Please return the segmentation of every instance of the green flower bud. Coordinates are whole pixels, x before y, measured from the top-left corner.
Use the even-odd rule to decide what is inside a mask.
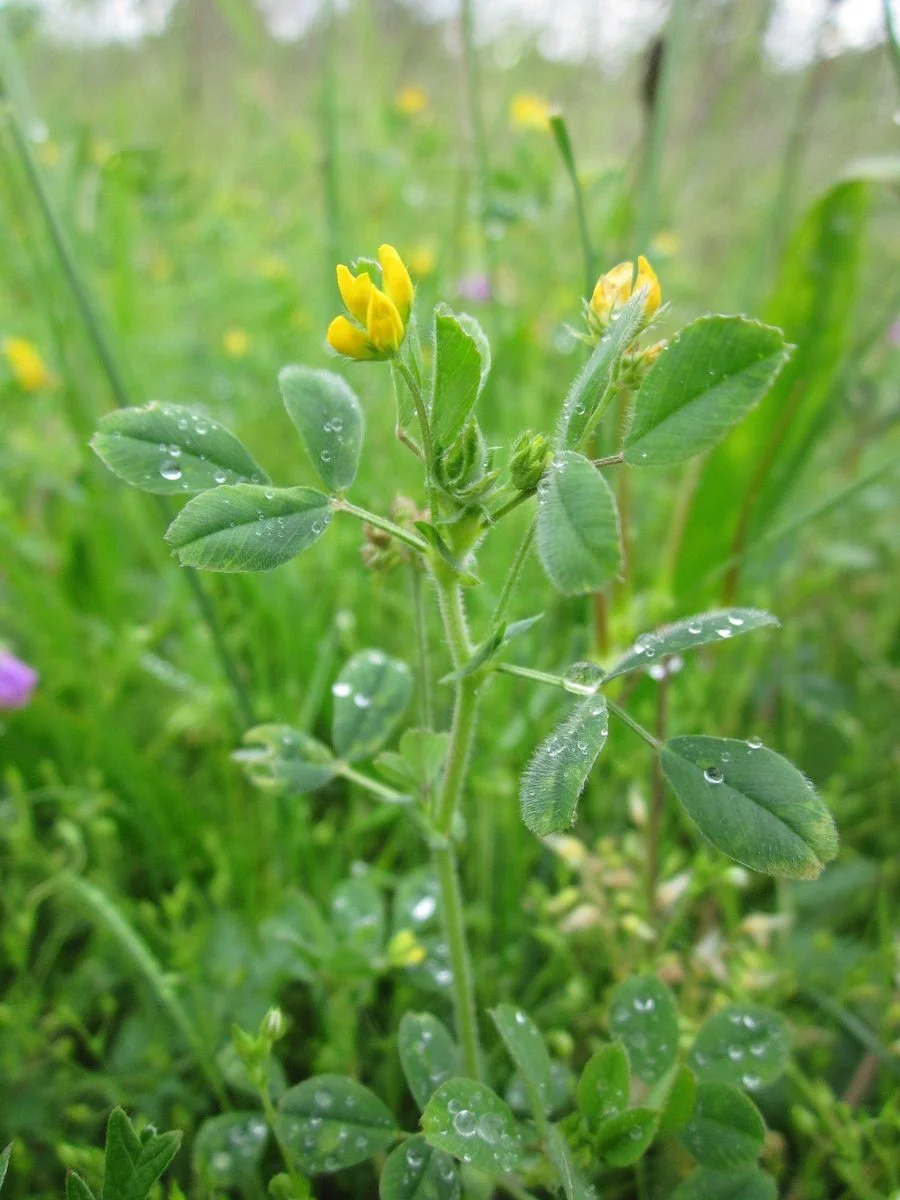
[[[530,430],[520,434],[513,446],[509,469],[511,481],[518,491],[529,492],[535,489],[546,470],[552,457],[552,448],[547,437],[542,434],[535,435]]]
[[[275,1042],[284,1036],[286,1032],[286,1021],[282,1010],[277,1006],[269,1009],[262,1020],[259,1030],[260,1036],[271,1042]]]

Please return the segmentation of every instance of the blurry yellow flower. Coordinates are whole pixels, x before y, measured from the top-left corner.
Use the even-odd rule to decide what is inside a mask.
[[[409,266],[412,274],[419,279],[427,277],[434,271],[437,259],[433,248],[425,245],[414,248],[409,257]]]
[[[231,358],[242,358],[247,354],[250,344],[249,335],[242,329],[234,327],[226,330],[222,338],[222,347],[226,355]]]
[[[647,288],[644,303],[644,314],[647,319],[655,313],[661,302],[661,290],[658,279],[646,258],[638,256],[637,274],[634,278],[634,265],[629,262],[622,262],[598,279],[588,306],[588,320],[594,332],[602,332],[614,316],[616,311],[628,301],[634,293]]]
[[[326,337],[332,348],[346,357],[358,360],[373,360],[391,357],[397,353],[405,336],[414,294],[414,287],[406,267],[394,247],[384,243],[378,250],[383,290],[379,288],[364,269],[356,277],[343,263],[337,266],[337,280],[342,299],[349,314],[336,317],[329,326]]]
[[[681,237],[672,230],[661,230],[653,239],[650,246],[651,252],[662,257],[671,257],[677,254],[681,247]]]
[[[424,111],[428,104],[428,95],[425,89],[418,85],[407,85],[397,91],[394,100],[397,111],[407,116],[414,116]]]
[[[60,160],[61,152],[58,144],[48,140],[39,146],[37,153],[40,161],[44,166],[51,167],[55,166]]]
[[[24,338],[5,338],[2,349],[13,375],[18,383],[25,391],[35,392],[49,386],[54,380],[52,372],[48,369],[35,346]]]
[[[550,109],[549,103],[544,97],[530,93],[520,93],[514,96],[510,104],[510,118],[512,123],[520,128],[545,130],[549,127]]]
[[[388,960],[392,966],[399,968],[417,965],[424,961],[426,954],[425,947],[417,941],[415,935],[411,929],[402,929],[395,934],[388,944],[387,953]]]

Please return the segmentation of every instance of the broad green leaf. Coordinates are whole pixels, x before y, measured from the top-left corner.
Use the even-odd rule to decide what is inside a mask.
[[[837,834],[830,815],[809,781],[792,764],[754,739],[746,741],[699,736],[670,738],[660,751],[663,770],[684,808],[704,836],[723,853],[750,868],[774,876],[799,879],[815,878],[837,852]]]
[[[448,1079],[458,1076],[460,1071],[460,1057],[456,1043],[444,1024],[430,1013],[408,1013],[401,1018],[398,1034],[398,1049],[401,1063],[409,1088],[419,1107],[424,1109],[435,1090]]]
[[[90,444],[108,468],[124,481],[145,492],[180,495],[205,491],[223,484],[255,483],[264,485],[268,480],[238,439],[220,424],[182,406],[153,404],[142,408],[123,408],[103,416]]]
[[[701,1080],[719,1080],[742,1085],[751,1090],[772,1082],[783,1073],[789,1057],[789,1040],[784,1021],[778,1013],[759,1005],[742,1003],[730,1005],[716,1013],[703,1024],[692,1046],[688,1061]]]
[[[645,1082],[652,1084],[663,1077],[676,1060],[678,1039],[677,1010],[671,990],[653,975],[630,977],[615,988],[611,996],[609,1024],[612,1035],[621,1040],[627,1051],[633,1074]]]
[[[439,777],[449,743],[449,733],[416,728],[407,731],[400,737],[399,753],[385,752],[376,757],[376,765],[384,776],[401,788],[414,789],[426,793],[432,789]]]
[[[0,1152],[0,1189],[1,1191],[5,1180],[8,1169],[12,1148],[12,1142]]]
[[[508,1105],[487,1086],[469,1079],[457,1078],[444,1082],[430,1098],[421,1118],[422,1129],[429,1144],[450,1154],[482,1172],[493,1174],[514,1170],[524,1154],[522,1134]]]
[[[753,1103],[738,1089],[727,1083],[715,1081],[702,1083],[698,1087],[695,1109],[690,1119],[677,1135],[679,1139],[700,1165],[718,1171],[726,1171],[752,1163],[762,1151],[765,1134],[763,1119]]]
[[[549,1125],[545,1132],[544,1139],[546,1153],[554,1167],[568,1200],[596,1200],[596,1191],[583,1176],[576,1163],[570,1147],[563,1133],[557,1126]]]
[[[420,930],[437,926],[439,916],[439,890],[437,880],[431,868],[425,867],[414,870],[402,878],[397,886],[394,898],[392,927],[395,932],[405,929]]]
[[[330,955],[334,947],[334,933],[314,902],[303,893],[292,891],[285,896],[277,913],[261,922],[260,931],[263,942],[277,958],[286,977],[311,982],[320,963]]]
[[[520,806],[524,824],[535,834],[542,836],[566,829],[573,822],[578,799],[596,759],[606,741],[608,733],[608,714],[606,700],[600,695],[587,697],[574,706],[569,714],[539,746],[526,767],[520,786]]]
[[[66,1200],[95,1200],[94,1196],[91,1190],[84,1180],[74,1171],[69,1171],[66,1178]]]
[[[584,457],[573,452],[558,453],[538,486],[539,503],[536,522],[536,537],[538,554],[546,575],[555,588],[565,595],[578,595],[600,590],[617,575],[621,560],[619,519],[613,494],[601,473]]]
[[[314,544],[326,529],[332,517],[331,501],[324,494],[309,488],[267,488],[255,485],[243,484],[235,486],[224,486],[202,493],[189,502],[168,528],[166,539],[176,552],[182,565],[228,572],[270,570],[288,561]]]
[[[619,1041],[599,1048],[584,1067],[577,1086],[576,1096],[579,1109],[584,1115],[591,1129],[597,1129],[601,1123],[627,1108],[630,1090],[630,1065],[624,1045]]]
[[[123,1200],[145,1200],[156,1182],[163,1174],[175,1156],[180,1145],[182,1136],[179,1130],[149,1136],[142,1135],[142,1147],[130,1185]],[[106,1191],[104,1186],[104,1200],[106,1200]]]
[[[386,921],[384,901],[381,893],[367,875],[353,876],[337,886],[332,894],[331,903],[332,925],[341,940],[368,956],[376,954],[383,947]]]
[[[428,1145],[422,1135],[416,1135],[406,1140],[392,1151],[384,1165],[379,1182],[379,1200],[459,1200],[461,1189],[457,1166],[449,1155]]]
[[[531,1099],[532,1106],[536,1108],[535,1116],[546,1115],[550,1110],[551,1078],[551,1061],[543,1038],[538,1028],[523,1010],[511,1005],[504,1004],[496,1007],[490,1014],[507,1049],[523,1076]]]
[[[633,645],[612,667],[604,678],[608,680],[637,669],[643,668],[666,657],[707,644],[716,644],[763,627],[780,625],[777,618],[765,611],[748,608],[730,608],[705,613],[682,619],[640,636]]]
[[[141,1154],[141,1142],[128,1117],[121,1107],[116,1107],[111,1112],[107,1122],[105,1142],[103,1200],[123,1200],[129,1190],[134,1171]]]
[[[755,1167],[726,1172],[713,1171],[703,1167],[699,1167],[682,1181],[672,1194],[671,1200],[777,1200],[777,1186],[771,1176],[759,1170]]]
[[[689,1067],[681,1064],[675,1069],[670,1085],[666,1091],[661,1108],[658,1129],[660,1133],[671,1133],[683,1127],[692,1115],[696,1102],[697,1082],[694,1074]]]
[[[310,1174],[330,1173],[366,1160],[387,1147],[396,1138],[397,1130],[393,1116],[379,1098],[355,1080],[337,1075],[326,1074],[315,1076],[288,1090],[279,1103],[279,1135],[300,1168]]]
[[[304,732],[285,725],[262,725],[251,728],[244,736],[244,747],[232,753],[232,758],[241,765],[250,781],[257,787],[293,796],[306,794],[323,786],[335,776],[338,764],[328,747]]]
[[[412,677],[406,664],[375,648],[357,653],[345,664],[333,686],[333,745],[340,756],[350,763],[374,755],[391,734],[408,706],[412,691]]]
[[[639,1107],[630,1109],[611,1117],[602,1124],[595,1134],[595,1145],[600,1157],[614,1166],[621,1167],[631,1165],[643,1156],[653,1139],[657,1128],[658,1113],[648,1108]]]
[[[553,1115],[560,1111],[569,1109],[574,1091],[575,1078],[574,1073],[567,1064],[556,1059],[551,1059],[550,1064],[549,1089],[546,1095],[545,1107],[548,1115]],[[514,1112],[523,1115],[530,1115],[532,1111],[532,1103],[525,1077],[520,1069],[511,1076],[504,1093],[505,1098]]]
[[[604,396],[608,396],[623,355],[634,340],[644,321],[644,295],[642,290],[617,311],[612,322],[568,392],[556,430],[555,443],[559,449],[577,449],[581,443]]]
[[[192,1157],[194,1171],[209,1191],[240,1187],[254,1178],[270,1135],[266,1122],[258,1112],[230,1112],[206,1120],[201,1124],[194,1142]]]
[[[436,449],[449,449],[459,435],[482,389],[490,364],[487,342],[473,318],[458,316],[442,305],[434,310],[434,352],[435,356],[430,415],[432,438]]]
[[[712,447],[759,402],[786,361],[789,353],[780,330],[740,316],[707,316],[690,323],[675,336],[647,373],[635,400],[632,423],[624,442],[625,463],[637,466],[664,466],[680,463]]]
[[[362,409],[354,392],[342,377],[332,372],[293,365],[283,368],[278,377],[285,407],[299,433],[312,464],[323,483],[331,492],[342,492],[351,486],[356,475],[361,451],[364,425]]]

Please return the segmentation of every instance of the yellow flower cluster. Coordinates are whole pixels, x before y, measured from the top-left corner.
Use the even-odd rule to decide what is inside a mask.
[[[36,392],[51,385],[54,380],[53,374],[45,364],[36,347],[24,338],[12,337],[4,340],[2,350],[13,375],[17,382],[25,391]]]
[[[643,288],[647,289],[644,304],[644,315],[649,319],[657,310],[661,302],[661,288],[657,277],[646,258],[639,255],[637,262],[637,275],[631,262],[622,262],[600,277],[595,287],[589,303],[589,316],[602,329],[607,326],[615,311],[626,303],[634,294]]]
[[[416,116],[425,110],[428,104],[428,93],[420,85],[407,85],[398,90],[395,96],[395,106],[398,112],[406,116]]]
[[[343,315],[336,317],[329,326],[326,334],[329,345],[339,354],[358,361],[385,359],[396,355],[406,335],[414,294],[413,284],[408,271],[395,248],[385,243],[377,250],[383,290],[374,283],[372,278],[364,269],[356,276],[343,264],[337,266],[337,280],[340,293],[349,316]]]
[[[509,112],[512,124],[524,129],[547,130],[549,126],[551,107],[546,98],[532,93],[519,93],[511,100]]]

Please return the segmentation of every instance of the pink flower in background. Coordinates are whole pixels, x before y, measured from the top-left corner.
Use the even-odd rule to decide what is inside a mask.
[[[492,291],[489,279],[484,274],[471,274],[461,277],[458,281],[456,287],[457,294],[464,299],[471,301],[489,301],[492,297]]]
[[[35,670],[8,651],[0,650],[0,710],[24,708],[28,703],[32,692],[38,681],[38,675]]]

